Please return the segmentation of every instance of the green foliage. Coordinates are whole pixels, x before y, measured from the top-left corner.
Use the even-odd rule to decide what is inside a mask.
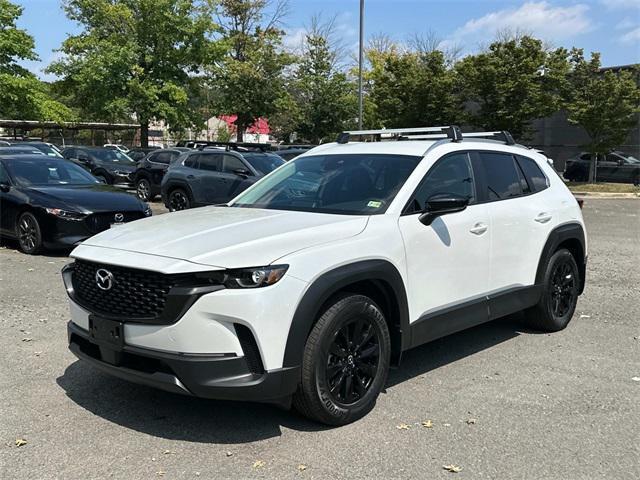
[[[130,121],[133,115],[141,125],[142,143],[146,146],[148,125],[152,119],[165,120],[173,129],[202,122],[188,103],[190,78],[199,72],[201,65],[211,63],[221,49],[209,39],[216,26],[212,20],[213,0],[121,0],[117,2],[109,0],[66,0],[64,6],[67,16],[84,27],[79,35],[69,36],[63,43],[61,49],[65,56],[50,66],[49,71],[63,77],[62,85],[74,96],[75,102],[87,116],[110,121]]]
[[[468,120],[472,125],[488,130],[509,130],[516,138],[528,135],[530,122],[535,119],[547,116],[559,110],[566,87],[566,78],[569,68],[566,50],[561,48],[553,51],[546,50],[540,40],[526,36],[519,38],[496,42],[490,45],[487,51],[465,58],[455,65],[463,98],[476,104],[468,116]]]
[[[281,48],[283,33],[277,26],[280,13],[278,9],[270,20],[265,20],[265,10],[269,2],[265,0],[220,0],[218,12],[221,21],[221,40],[227,49],[226,55],[218,62],[210,64],[214,94],[214,109],[220,114],[234,114],[238,116],[236,121],[238,140],[242,140],[244,130],[261,117],[268,117],[277,112],[279,101],[284,94],[284,68],[294,60]]]
[[[583,49],[573,49],[570,57],[571,69],[569,80],[571,87],[568,91],[567,105],[568,120],[572,123],[582,126],[590,137],[589,150],[592,154],[592,161],[589,180],[593,182],[596,176],[595,159],[597,154],[605,154],[624,142],[629,133],[637,124],[637,115],[640,111],[640,90],[637,80],[638,71],[635,75],[628,71],[621,71],[617,73],[610,71],[600,72],[600,54],[593,53],[590,60],[585,59]]]
[[[411,127],[457,123],[461,119],[463,110],[461,101],[456,91],[456,81],[455,72],[449,68],[444,54],[439,50],[422,52],[402,51],[396,46],[392,45],[384,49],[368,49],[367,59],[371,67],[366,74],[368,95],[365,106],[365,119],[368,127],[386,128]]]
[[[16,27],[16,21],[22,13],[22,7],[13,4],[7,0],[0,0],[0,117],[12,119],[43,120],[60,122],[72,118],[72,113],[65,105],[52,99],[49,93],[47,86],[27,70],[18,64],[18,60],[37,60],[37,56],[34,51],[34,40],[28,33]]]
[[[232,135],[232,133],[226,123],[223,123],[217,128],[215,137],[216,141],[223,142],[230,142]]]

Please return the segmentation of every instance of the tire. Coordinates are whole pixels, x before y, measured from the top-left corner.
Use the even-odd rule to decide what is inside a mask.
[[[580,282],[578,266],[572,254],[566,249],[560,249],[551,256],[545,271],[542,295],[537,305],[525,310],[525,318],[528,325],[533,328],[542,331],[553,332],[561,330],[567,326],[573,315],[576,307]]]
[[[298,389],[293,397],[293,405],[303,415],[313,420],[330,425],[345,425],[365,416],[375,405],[378,396],[385,384],[390,362],[390,336],[386,321],[381,309],[367,296],[347,294],[336,299],[322,315],[313,328],[306,342],[301,369],[301,377]]]
[[[180,188],[176,188],[169,193],[168,200],[168,208],[171,212],[183,210],[191,208],[191,201],[189,196],[187,192]]]
[[[634,179],[633,184],[633,185],[637,187],[640,186],[640,175],[639,175]]]
[[[23,253],[33,255],[39,253],[42,249],[42,235],[39,223],[36,217],[31,212],[24,212],[19,216],[16,228],[16,235],[20,249]]]
[[[136,183],[136,194],[139,199],[146,202],[152,201],[156,195],[152,195],[151,184],[147,178],[140,178]]]

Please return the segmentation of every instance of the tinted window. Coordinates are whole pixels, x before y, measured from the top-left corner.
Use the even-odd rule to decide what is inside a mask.
[[[254,153],[256,154],[244,154],[243,157],[250,163],[253,168],[261,174],[265,175],[276,169],[278,167],[286,162],[280,157],[274,154]]]
[[[55,160],[51,159],[39,160],[21,160],[16,158],[6,165],[9,172],[16,182],[24,186],[37,185],[62,185],[66,184],[81,185],[86,185],[99,183],[96,179],[82,168],[66,160]]]
[[[157,162],[155,163],[169,164],[171,160],[171,152],[159,152],[153,159],[152,161]]]
[[[209,171],[220,171],[221,155],[213,154],[199,154],[199,169]]]
[[[195,154],[194,155],[187,156],[189,157],[184,161],[184,165],[191,168],[197,168],[198,166],[198,160],[200,156],[201,155]]]
[[[521,179],[512,155],[496,153],[488,153],[482,152],[480,156],[486,174],[487,190],[487,196],[489,200],[494,200],[505,199],[522,195]]]
[[[457,153],[445,157],[437,162],[429,171],[415,193],[414,198],[410,207],[410,212],[417,212],[423,210],[428,199],[435,194],[454,194],[469,198],[472,204],[476,196],[475,195],[474,182],[469,157],[467,153]]]
[[[240,169],[247,170],[247,168],[241,160],[234,156],[230,155],[224,155],[224,159],[223,168],[224,172],[229,173],[234,173],[234,171]]]
[[[534,192],[537,192],[548,188],[547,179],[536,162],[530,158],[518,156],[517,159],[519,164]]]
[[[402,155],[348,154],[307,156],[288,163],[242,194],[231,207],[245,207],[359,215],[368,215],[384,213],[400,188],[422,158]],[[386,171],[396,171],[397,175],[385,175]]]
[[[90,152],[97,160],[105,162],[112,162],[126,164],[134,164],[133,160],[128,156],[120,151],[116,149],[111,149],[105,148],[103,149],[91,149]]]

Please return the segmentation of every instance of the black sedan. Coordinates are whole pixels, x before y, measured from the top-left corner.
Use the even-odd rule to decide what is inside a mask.
[[[88,170],[97,178],[104,183],[109,184],[120,184],[128,186],[133,186],[132,179],[132,175],[136,168],[136,163],[130,157],[116,149],[111,149],[100,147],[93,147],[74,146],[63,149],[62,154],[65,158],[74,162]]]
[[[596,180],[604,182],[625,183],[632,183],[635,185],[640,185],[640,160],[623,152],[615,151],[605,155],[598,155],[597,159]],[[574,158],[567,160],[564,175],[565,179],[572,181],[587,181],[589,176],[589,171],[591,160],[591,154],[583,152]]]
[[[64,159],[44,158],[38,155],[20,155],[11,157],[0,155],[0,235],[16,239],[22,251],[29,254],[36,254],[44,248],[70,248],[96,233],[126,222],[150,216],[150,207],[132,195],[102,183],[82,168]]]

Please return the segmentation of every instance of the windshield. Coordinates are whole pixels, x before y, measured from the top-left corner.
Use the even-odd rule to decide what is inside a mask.
[[[618,154],[623,157],[624,157],[628,164],[640,164],[640,160],[639,160],[633,156],[624,152],[615,152]]]
[[[22,159],[17,157],[5,162],[5,166],[13,179],[19,184],[23,186],[42,185],[92,185],[100,183],[99,181],[82,168],[66,160],[42,159]]]
[[[271,172],[283,164],[284,162],[282,158],[276,155],[272,154],[249,154],[243,153],[243,156],[255,170],[261,174],[265,175]]]
[[[137,164],[129,156],[118,150],[102,149],[95,149],[90,152],[100,161],[107,162],[112,162],[124,164],[129,164],[133,165]]]
[[[272,209],[359,215],[368,215],[384,213],[393,199],[422,157],[399,155],[345,154],[341,155],[318,155],[299,158],[288,163],[239,196],[231,206],[240,207]]]

